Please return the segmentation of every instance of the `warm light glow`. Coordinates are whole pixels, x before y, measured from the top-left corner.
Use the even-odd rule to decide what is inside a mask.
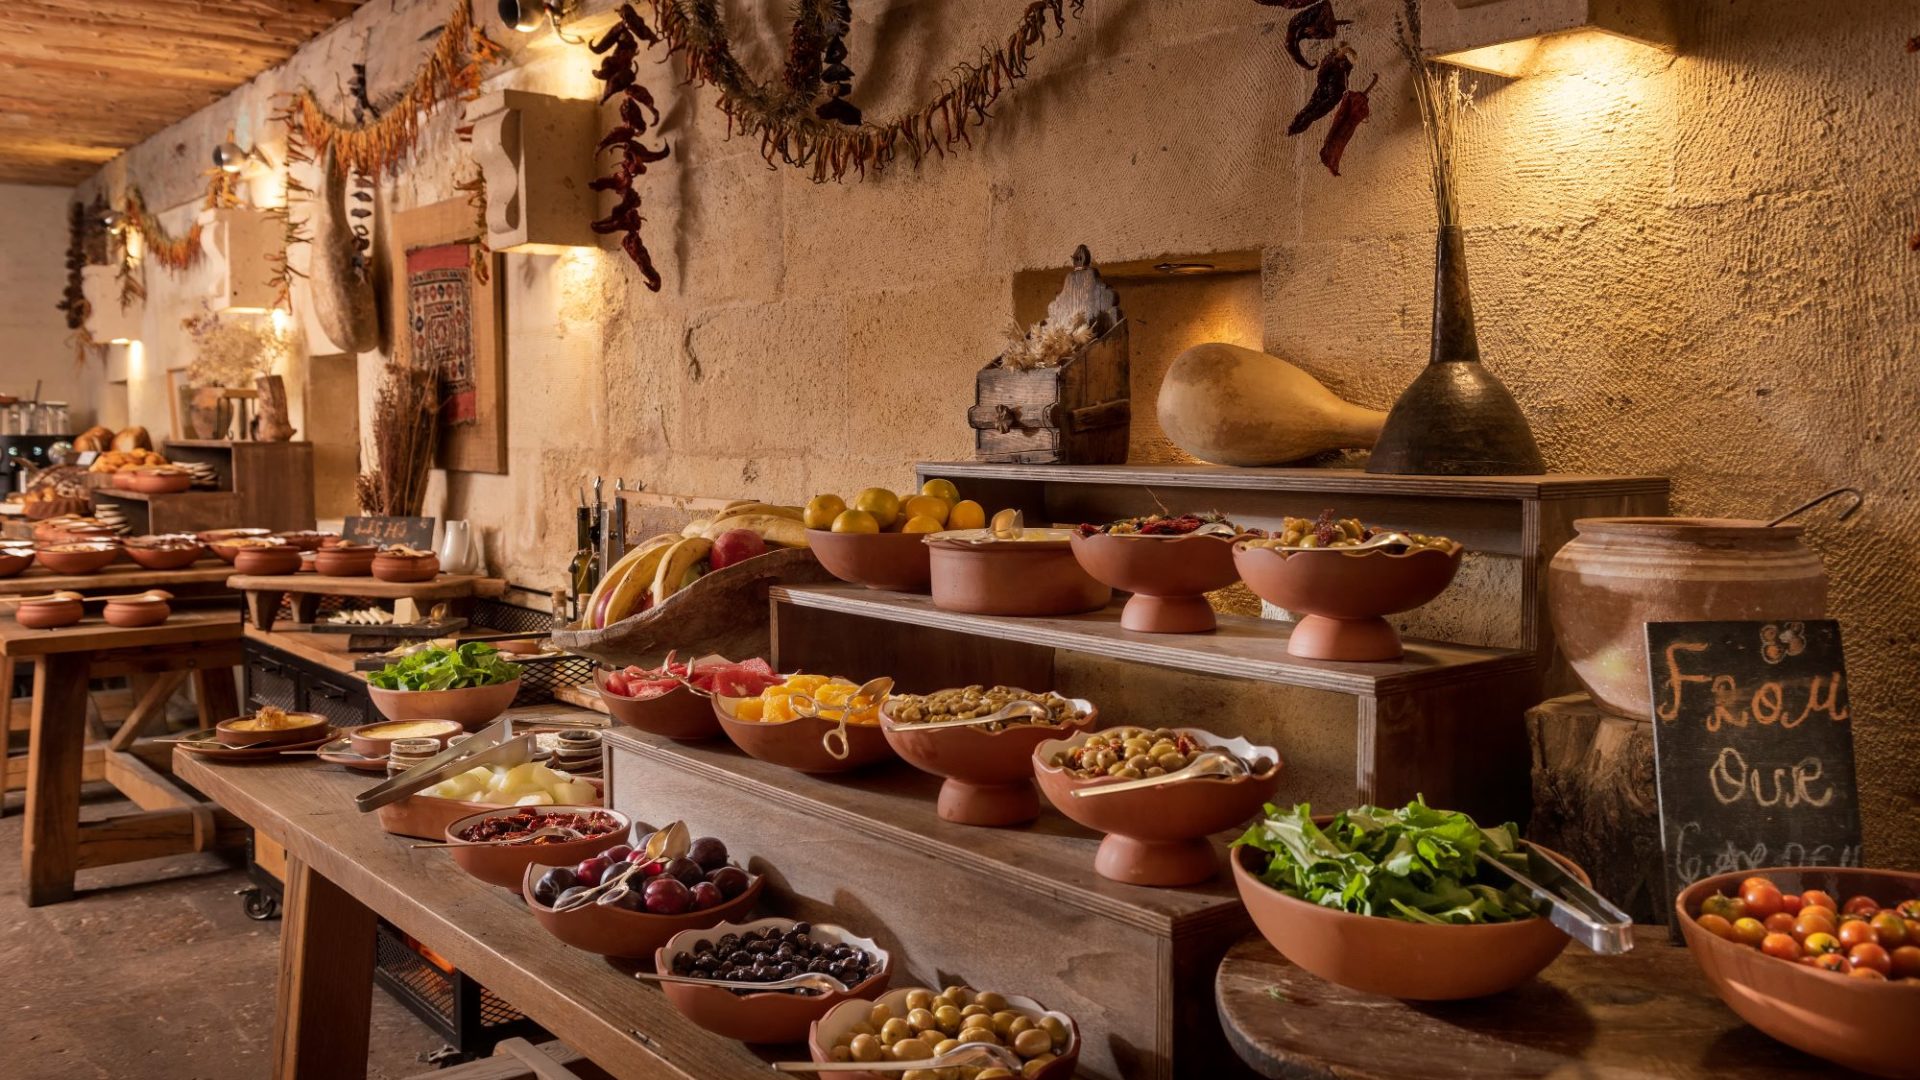
[[[124,244],[127,257],[130,262],[137,262],[144,256],[144,237],[138,229],[129,228],[124,233]]]
[[[129,345],[134,343],[132,339],[121,337],[109,339],[108,343],[115,345]]]
[[[271,311],[271,322],[273,331],[276,336],[283,337],[287,336],[292,326],[292,317],[290,312],[281,308],[276,308]]]
[[[144,344],[137,340],[127,340],[127,372],[130,377],[144,376]]]
[[[1507,42],[1438,55],[1435,59],[1461,67],[1511,78],[1519,78],[1558,73],[1602,73],[1608,69],[1630,65],[1651,56],[1672,55],[1659,46],[1596,29],[1588,28],[1565,33]]]

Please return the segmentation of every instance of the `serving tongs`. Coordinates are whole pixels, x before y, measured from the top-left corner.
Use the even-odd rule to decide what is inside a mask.
[[[636,891],[630,883],[633,878],[645,876],[640,873],[647,862],[664,862],[686,855],[690,849],[691,835],[683,821],[677,821],[652,834],[640,849],[647,857],[645,862],[629,860],[607,871],[600,882],[552,905],[554,912],[568,912],[592,905],[613,906],[628,894]]]
[[[1070,792],[1073,798],[1084,798],[1154,787],[1192,778],[1209,777],[1232,779],[1247,775],[1254,771],[1253,766],[1225,750],[1214,748],[1201,751],[1183,768],[1155,777],[1144,777],[1119,783],[1075,788]]]
[[[1023,1063],[1014,1052],[999,1044],[983,1042],[966,1042],[932,1058],[915,1061],[852,1062],[776,1062],[771,1065],[775,1071],[816,1073],[837,1072],[897,1072],[949,1068],[976,1064],[984,1066],[999,1066],[1018,1076]]]
[[[532,759],[536,751],[536,743],[532,734],[513,734],[511,718],[502,718],[480,731],[354,797],[356,806],[363,813],[391,804],[475,767],[497,765],[514,766]]]
[[[1547,916],[1553,925],[1597,954],[1620,956],[1633,948],[1632,920],[1627,914],[1581,881],[1534,845],[1522,839],[1517,850],[1527,859],[1527,870],[1523,872],[1482,848],[1477,852],[1478,860],[1525,888],[1533,898],[1547,905]]]
[[[893,678],[884,676],[870,680],[854,689],[844,706],[824,705],[812,696],[802,691],[791,694],[791,703],[796,715],[833,721],[832,711],[838,709],[837,726],[822,736],[822,743],[827,752],[839,761],[849,758],[851,750],[847,728],[849,715],[856,709],[855,701],[865,696],[875,709],[881,709],[893,685]]]
[[[767,982],[752,982],[712,979],[668,973],[641,972],[634,972],[635,979],[665,983],[678,983],[711,986],[723,989],[753,992],[772,992],[793,989],[813,990],[822,993],[847,993],[852,989],[841,980],[829,974],[814,972],[802,972],[790,977]]]

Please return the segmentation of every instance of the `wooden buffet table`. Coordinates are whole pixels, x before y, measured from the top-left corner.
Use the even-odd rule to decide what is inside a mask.
[[[325,595],[388,600],[406,598],[421,602],[468,599],[474,597],[500,597],[506,590],[505,580],[477,575],[442,574],[430,581],[411,583],[386,582],[369,576],[342,577],[309,573],[279,575],[234,574],[226,580],[229,588],[245,593],[250,622],[264,630],[272,630],[282,599],[291,595],[295,622],[311,624]]]
[[[1747,1025],[1713,993],[1685,947],[1668,944],[1665,926],[1640,926],[1633,951],[1621,957],[1601,957],[1573,944],[1539,977],[1510,992],[1475,1001],[1423,1003],[1399,1001],[1337,987],[1295,967],[1256,934],[1230,949],[1215,978],[1221,1024],[1237,1052],[1263,1076],[1291,1080],[1472,1080],[1484,1077],[1658,1077],[1687,1080],[1736,1075],[1754,1080],[1858,1075],[1782,1044]]]
[[[214,763],[176,751],[175,772],[288,852],[273,1077],[348,1080],[365,1076],[376,914],[432,950],[617,1077],[639,1080],[731,1080],[769,1076],[767,1062],[742,1044],[711,1035],[680,1016],[656,987],[629,977],[634,968],[568,947],[541,930],[518,897],[465,875],[443,850],[411,850],[408,840],[383,833],[375,815],[358,813],[351,799],[377,779],[312,762]],[[784,1054],[805,1058],[804,1049],[789,1046]]]
[[[96,615],[59,630],[29,630],[10,619],[0,620],[0,661],[32,660],[36,665],[29,748],[25,763],[26,804],[22,862],[27,905],[35,906],[72,898],[77,870],[206,849],[241,839],[230,818],[178,787],[139,754],[138,737],[188,675],[195,679],[204,722],[232,717],[239,711],[231,669],[241,662],[241,625],[234,611],[180,611],[159,626],[129,629],[108,626]],[[88,679],[113,675],[155,676],[111,742],[88,744],[86,714]],[[103,821],[80,822],[80,788],[92,767],[144,811]]]

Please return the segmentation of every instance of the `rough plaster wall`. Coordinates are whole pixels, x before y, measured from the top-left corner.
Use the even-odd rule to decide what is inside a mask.
[[[95,383],[101,379],[100,367],[78,368],[63,313],[54,308],[65,287],[69,189],[50,186],[0,184],[0,343],[0,392],[29,399],[40,380],[42,400],[67,402],[77,432],[92,424]]]
[[[1049,44],[972,153],[858,185],[818,186],[790,170],[768,171],[749,142],[727,140],[710,91],[687,91],[664,68],[650,69],[675,153],[647,184],[650,239],[669,284],[652,296],[619,257],[602,251],[508,259],[512,475],[454,477],[434,497],[483,528],[494,565],[532,587],[558,583],[571,537],[571,491],[594,471],[640,478],[657,490],[798,500],[818,490],[902,482],[913,460],[965,454],[973,370],[994,351],[1015,271],[1056,266],[1082,241],[1108,260],[1243,249],[1264,252],[1261,326],[1242,329],[1365,404],[1384,407],[1415,373],[1426,348],[1432,215],[1416,118],[1388,38],[1395,0],[1349,0],[1362,76],[1382,70],[1373,113],[1334,180],[1316,162],[1317,140],[1280,135],[1307,84],[1281,52],[1282,11],[1239,0],[1093,0],[1062,42]],[[1854,523],[1814,527],[1850,642],[1869,853],[1876,862],[1920,864],[1916,809],[1920,651],[1912,624],[1920,577],[1897,552],[1920,523],[1914,488],[1920,381],[1912,372],[1920,260],[1904,244],[1920,213],[1920,63],[1901,48],[1917,28],[1909,0],[1855,0],[1842,18],[1809,19],[1799,0],[1705,0],[1687,5],[1688,46],[1676,57],[1574,43],[1530,80],[1474,79],[1478,106],[1462,130],[1460,183],[1484,349],[1530,414],[1553,469],[1671,475],[1679,512],[1758,515],[1840,482],[1860,483],[1875,500]],[[393,86],[416,64],[418,34],[435,23],[441,0],[377,2],[235,96],[130,151],[84,190],[135,174],[160,206],[195,197],[204,150],[243,109],[263,138],[267,95],[305,81],[331,89],[363,55],[376,88]],[[876,115],[917,98],[972,45],[1006,33],[1017,0],[871,0],[856,5],[857,101]],[[592,93],[585,54],[542,38],[494,82],[580,97]],[[450,198],[457,160],[446,114],[429,127],[430,151],[381,193],[388,208]],[[735,26],[766,22],[782,5],[730,3]],[[740,49],[756,70],[772,71],[776,53],[763,38]]]

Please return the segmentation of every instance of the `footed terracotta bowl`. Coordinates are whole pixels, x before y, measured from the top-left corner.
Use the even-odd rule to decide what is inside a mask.
[[[811,934],[817,941],[852,944],[877,957],[874,973],[845,993],[798,993],[784,990],[737,994],[724,988],[683,983],[661,983],[661,989],[676,1009],[693,1022],[717,1035],[749,1043],[790,1043],[805,1040],[810,1026],[842,1002],[878,994],[884,990],[891,973],[890,956],[870,939],[862,938],[831,924],[814,923]],[[723,922],[709,928],[678,933],[655,952],[655,971],[671,971],[672,957],[692,949],[697,939],[715,940],[725,934],[772,928],[784,929],[793,926],[795,919],[768,918],[742,923]]]
[[[1821,888],[1842,901],[1854,895],[1870,896],[1883,906],[1920,896],[1920,873],[1832,867],[1767,868],[1754,871],[1738,871],[1702,879],[1678,894],[1672,916],[1677,921],[1693,957],[1715,992],[1740,1018],[1781,1042],[1848,1068],[1883,1077],[1920,1078],[1920,983],[1892,983],[1844,976],[1773,957],[1716,936],[1695,922],[1702,901],[1713,893],[1733,891],[1744,878],[1758,873],[1789,893]]]
[[[839,727],[839,722],[810,717],[772,723],[734,719],[733,706],[739,699],[716,696],[712,699],[711,708],[722,731],[742,751],[759,760],[807,773],[828,774],[853,770],[891,758],[895,753],[878,724],[847,724],[848,757],[835,757],[825,746],[825,736]]]
[[[1421,924],[1328,908],[1291,897],[1257,879],[1257,869],[1266,852],[1236,844],[1230,858],[1235,881],[1250,917],[1267,941],[1297,966],[1327,981],[1364,992],[1411,1000],[1455,1000],[1493,995],[1523,983],[1548,966],[1571,940],[1543,916],[1506,923],[1461,926]],[[1585,883],[1588,875],[1562,855],[1546,851]]]
[[[389,720],[447,719],[460,723],[468,732],[475,731],[496,718],[510,707],[520,688],[521,680],[517,678],[505,683],[445,690],[421,691],[392,690],[369,686],[368,693],[377,710]]]
[[[196,540],[183,540],[175,542],[158,542],[144,543],[136,539],[127,541],[123,545],[128,558],[141,567],[154,570],[171,570],[185,568],[200,560],[206,553],[206,548]]]
[[[1097,709],[1085,699],[1071,699],[1081,716],[1067,724],[1020,724],[994,732],[973,728],[920,730],[920,725],[896,723],[883,704],[881,727],[885,739],[902,758],[923,771],[944,778],[937,801],[938,817],[955,823],[989,827],[1015,826],[1037,819],[1041,806],[1033,777],[1033,753],[1041,743],[1095,727],[1098,719]]]
[[[1152,633],[1195,633],[1216,630],[1218,620],[1205,594],[1232,584],[1239,578],[1233,555],[1234,538],[1210,535],[1163,536],[1111,535],[1073,536],[1070,546],[1079,565],[1095,579],[1111,587],[1133,594],[1122,609],[1121,625],[1124,629]]]
[[[530,866],[569,866],[630,841],[631,819],[621,812],[597,806],[552,805],[535,808],[544,813],[609,813],[617,819],[618,827],[602,835],[547,844],[459,843],[463,830],[485,819],[516,814],[524,808],[514,806],[493,808],[459,818],[448,824],[441,839],[456,845],[445,849],[464,871],[483,882],[518,892]]]
[[[806,532],[810,548],[828,572],[841,580],[869,588],[921,593],[929,591],[931,577],[930,554],[922,534],[896,533],[846,534],[808,528]]]
[[[895,1016],[906,1018],[909,1012],[905,1005],[908,995],[918,988],[938,994],[938,988],[910,987],[891,990],[874,998],[843,1001],[811,1025],[807,1038],[809,1053],[815,1062],[831,1062],[831,1049],[842,1037],[854,1034],[856,1026],[867,1020],[875,1004],[886,1004]],[[1003,994],[1009,1009],[1033,1016],[1057,1017],[1066,1027],[1069,1036],[1065,1048],[1049,1061],[1030,1074],[1032,1080],[1071,1080],[1081,1048],[1080,1032],[1072,1017],[1065,1013],[1049,1009],[1033,999],[1019,995]],[[893,1080],[901,1075],[898,1071],[848,1071],[829,1074],[844,1080]]]
[[[752,910],[765,886],[765,875],[751,873],[749,887],[737,897],[707,909],[676,915],[662,915],[596,904],[560,913],[534,899],[534,884],[547,867],[529,863],[523,875],[520,891],[536,921],[549,933],[571,947],[609,957],[639,960],[649,959],[672,938],[685,931],[707,929],[745,916]]]
[[[1393,660],[1404,654],[1400,636],[1384,617],[1422,606],[1443,592],[1459,568],[1463,550],[1457,543],[1449,550],[1426,548],[1396,554],[1380,549],[1350,555],[1335,548],[1288,553],[1240,544],[1235,547],[1234,558],[1239,574],[1257,596],[1300,616],[1287,643],[1289,654],[1310,659],[1361,662]]]
[[[605,670],[595,669],[594,682],[611,716],[622,723],[641,731],[683,742],[702,741],[720,737],[723,732],[711,700],[683,685],[653,698],[636,698],[619,695],[607,690]]]
[[[1112,599],[1112,588],[1090,576],[1075,558],[1069,542],[1069,529],[1029,529],[1026,540],[993,540],[985,530],[937,533],[924,538],[931,555],[931,592],[934,605],[945,610],[975,614],[1034,617],[1078,614],[1103,609]]]
[[[1087,828],[1106,833],[1095,858],[1095,870],[1106,878],[1130,884],[1165,887],[1192,885],[1212,878],[1219,872],[1219,858],[1211,835],[1242,824],[1259,812],[1279,787],[1283,764],[1277,749],[1256,745],[1243,738],[1226,739],[1198,729],[1178,728],[1205,746],[1219,746],[1246,760],[1263,757],[1272,763],[1264,772],[1232,778],[1195,777],[1156,787],[1087,798],[1074,795],[1074,791],[1124,782],[1108,776],[1084,780],[1048,763],[1053,755],[1083,744],[1092,732],[1040,743],[1030,761],[1041,791],[1062,814]]]

